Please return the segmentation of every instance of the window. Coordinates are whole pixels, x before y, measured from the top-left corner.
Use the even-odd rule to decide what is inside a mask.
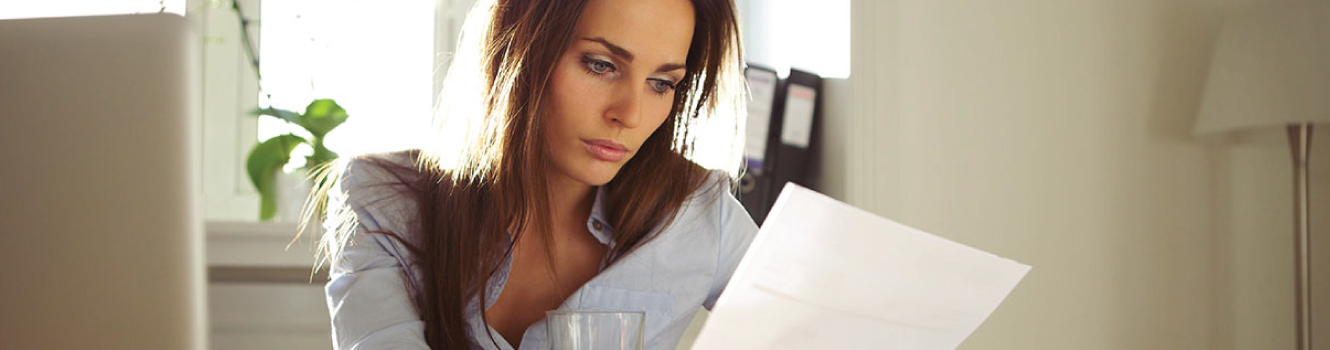
[[[333,98],[351,114],[348,121],[328,135],[326,141],[329,148],[343,156],[408,148],[421,139],[421,132],[429,127],[433,101],[434,2],[415,0],[367,1],[333,0],[286,0],[262,2],[260,50],[262,77],[260,104],[301,112],[310,101],[320,98]],[[303,130],[273,118],[258,119],[258,138],[262,139],[290,132],[304,134]],[[287,170],[304,163],[296,158]]]
[[[420,137],[409,132],[424,130],[429,123],[442,72],[433,68],[443,66],[462,16],[475,0],[389,0],[372,2],[343,0],[235,0],[250,23],[249,34],[261,63],[262,88],[242,45],[240,19],[230,7],[231,0],[191,0],[211,3],[201,18],[204,35],[205,200],[208,221],[257,221],[258,199],[243,166],[248,151],[259,139],[289,132],[300,134],[304,131],[271,118],[249,117],[247,112],[259,106],[271,106],[301,112],[312,99],[333,98],[350,113],[349,120],[326,137],[329,148],[345,156],[410,147]],[[288,172],[301,165],[299,156],[287,168]]]
[[[783,76],[793,67],[814,73],[826,78],[849,78],[850,72],[850,0],[739,0],[745,53],[750,64],[761,65],[775,70]]]

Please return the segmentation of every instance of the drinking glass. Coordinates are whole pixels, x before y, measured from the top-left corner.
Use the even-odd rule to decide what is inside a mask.
[[[629,311],[590,311],[552,310],[547,312],[547,330],[552,350],[642,350],[644,346],[645,313]]]

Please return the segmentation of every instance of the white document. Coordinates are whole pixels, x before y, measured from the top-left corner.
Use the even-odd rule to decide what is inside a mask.
[[[693,345],[694,350],[731,349],[955,349],[1000,305],[1031,267],[917,230],[853,207],[794,184],[787,184]]]

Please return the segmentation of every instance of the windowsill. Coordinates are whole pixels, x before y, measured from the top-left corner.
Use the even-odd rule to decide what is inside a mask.
[[[293,222],[245,222],[211,221],[205,223],[207,264],[211,268],[221,267],[228,268],[302,268],[308,270],[313,266],[316,238],[309,234],[303,235],[295,241],[298,224]]]
[[[251,222],[229,221],[209,221],[205,223],[206,231],[209,237],[246,238],[284,238],[288,240],[293,237],[298,227],[298,223],[292,222]]]

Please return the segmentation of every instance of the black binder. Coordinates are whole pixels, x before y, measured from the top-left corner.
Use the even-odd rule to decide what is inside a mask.
[[[809,181],[809,169],[812,164],[813,146],[821,140],[815,140],[816,129],[820,127],[822,79],[815,74],[791,68],[789,78],[779,81],[774,70],[752,66],[745,71],[753,97],[749,107],[748,141],[745,151],[747,170],[741,179],[739,198],[755,222],[761,225],[786,182],[793,182],[811,188]],[[766,103],[770,103],[770,113],[764,116],[756,114]],[[772,97],[770,102],[760,100],[765,92]],[[766,121],[766,131],[761,130],[762,121]],[[772,89],[766,92],[759,89]]]
[[[815,74],[795,69],[791,69],[781,92],[781,134],[777,136],[771,181],[768,191],[773,202],[788,181],[810,188],[817,188],[809,180],[812,158],[815,153],[813,146],[819,143],[816,139],[821,122],[822,78]]]
[[[776,197],[771,192],[777,143],[779,142],[781,114],[779,108],[783,99],[783,87],[775,70],[750,64],[745,71],[751,99],[749,103],[744,158],[746,169],[740,180],[738,198],[756,223],[761,224]]]

